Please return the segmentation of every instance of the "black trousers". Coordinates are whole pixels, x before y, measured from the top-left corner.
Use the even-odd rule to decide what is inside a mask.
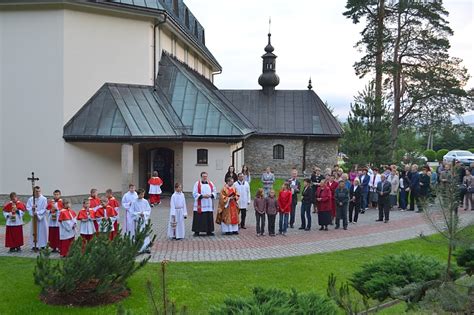
[[[350,202],[349,205],[349,222],[356,222],[358,221],[358,217],[361,209],[361,203],[359,202]]]
[[[257,211],[255,211],[256,221],[256,233],[259,234],[263,234],[265,229],[265,213],[260,213]]]
[[[422,210],[422,206],[420,206],[419,194],[420,193],[412,190],[410,192],[410,205],[409,209],[410,211],[414,211],[415,207],[415,203],[419,210]]]
[[[289,223],[290,227],[293,227],[295,220],[296,208],[298,195],[296,194],[295,193],[292,197],[292,206],[290,216],[290,221]]]
[[[273,214],[268,214],[268,233],[271,235],[275,235],[275,228],[276,214],[272,215]]]
[[[391,207],[390,202],[389,196],[388,195],[386,196],[379,196],[378,206],[379,214],[379,220],[383,220],[388,221],[389,219],[389,215]]]
[[[245,209],[240,209],[241,218],[240,227],[245,227],[246,213],[247,210]]]

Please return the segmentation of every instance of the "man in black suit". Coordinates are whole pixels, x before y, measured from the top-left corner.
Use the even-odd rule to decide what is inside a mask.
[[[386,224],[389,220],[389,214],[391,206],[390,204],[389,195],[391,191],[391,184],[386,178],[384,174],[381,175],[381,180],[378,184],[376,188],[376,190],[378,197],[378,198],[379,219],[375,221],[384,221]]]
[[[350,188],[350,193],[349,214],[349,222],[352,223],[352,222],[356,223],[358,220],[358,216],[361,209],[362,195],[362,188],[360,184],[360,180],[356,177],[353,184]]]

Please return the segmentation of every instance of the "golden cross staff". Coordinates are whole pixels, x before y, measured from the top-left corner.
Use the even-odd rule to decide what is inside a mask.
[[[33,171],[30,178],[29,176],[26,180],[31,181],[32,185],[32,191],[33,211],[33,223],[32,221],[33,227],[33,236],[34,248],[37,249],[37,236],[38,232],[37,219],[35,204],[35,181],[39,181],[39,178],[35,177],[35,175]]]

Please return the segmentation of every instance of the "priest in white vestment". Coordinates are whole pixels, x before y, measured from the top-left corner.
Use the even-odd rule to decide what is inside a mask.
[[[47,218],[48,214],[46,209],[48,204],[47,198],[42,195],[40,187],[36,186],[34,189],[34,206],[33,203],[33,197],[29,197],[27,204],[27,209],[29,213],[32,218],[31,223],[31,233],[30,237],[29,242],[33,250],[37,250],[39,248],[46,248],[48,241],[48,222]],[[37,242],[35,247],[33,232],[34,234],[34,221],[33,217],[35,216],[37,217]]]
[[[216,186],[210,181],[208,179],[208,172],[201,172],[201,180],[195,183],[193,190],[194,205],[193,208],[193,218],[192,231],[194,232],[194,236],[200,236],[201,231],[202,232],[209,236],[214,236],[214,222],[213,218],[214,204],[214,200],[217,196]]]

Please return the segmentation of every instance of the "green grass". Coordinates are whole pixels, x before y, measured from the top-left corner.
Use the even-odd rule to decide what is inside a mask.
[[[211,305],[220,304],[226,296],[250,295],[252,287],[259,286],[286,289],[294,288],[304,291],[314,290],[322,294],[326,292],[327,279],[330,273],[334,273],[339,281],[348,279],[363,263],[380,258],[385,255],[410,252],[432,256],[444,262],[446,258],[446,243],[438,236],[430,237],[434,242],[417,239],[371,247],[328,253],[268,260],[188,263],[169,263],[167,277],[169,297],[180,305],[187,305],[190,314],[205,314]],[[116,305],[90,308],[74,308],[51,306],[41,303],[38,298],[39,288],[34,285],[32,275],[35,263],[35,259],[7,257],[0,257],[0,278],[4,284],[12,284],[0,286],[0,314],[25,314],[29,313],[42,314],[110,314],[116,312]],[[159,283],[160,264],[150,263],[130,279],[129,284],[133,294],[122,303],[126,308],[132,310],[134,314],[149,314],[145,285],[146,280],[151,279],[155,284]],[[404,310],[402,306],[394,306],[394,311],[387,309],[384,314],[394,314]],[[474,229],[470,229],[470,237],[474,237]]]
[[[2,207],[0,207],[0,212],[2,212],[2,215],[0,217],[0,226],[5,226],[6,222],[6,220],[4,216],[3,217]],[[23,217],[23,220],[25,224],[27,223],[32,219],[26,211]]]
[[[260,178],[256,179],[252,179],[250,183],[250,185],[251,197],[254,198],[258,189],[261,188],[263,188],[263,184],[260,179]],[[276,178],[274,183],[273,186],[274,191],[275,189],[276,195],[277,197],[279,192],[280,191],[282,186],[285,181],[284,179],[280,179]]]

